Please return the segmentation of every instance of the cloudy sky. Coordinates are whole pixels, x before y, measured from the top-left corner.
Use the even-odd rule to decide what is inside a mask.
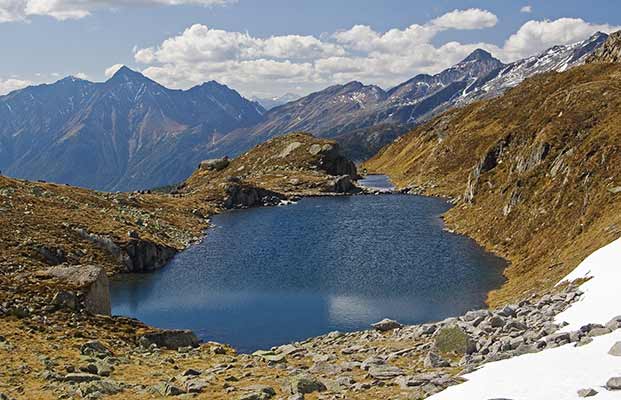
[[[479,47],[486,49],[505,62],[531,55],[556,44],[564,44],[582,40],[599,30],[608,32],[621,28],[621,2],[617,0],[523,0],[159,0],[0,0],[0,40],[2,52],[0,67],[0,94],[34,83],[52,82],[66,75],[74,75],[88,80],[103,81],[123,63],[170,87],[185,88],[213,79],[231,86],[246,96],[273,96],[290,92],[302,95],[332,84],[356,80],[388,88],[419,73],[435,73],[457,62]]]

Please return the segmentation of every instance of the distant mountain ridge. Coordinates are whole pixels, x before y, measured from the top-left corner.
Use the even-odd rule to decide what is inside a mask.
[[[582,64],[609,37],[601,32],[584,41],[566,46],[556,46],[538,55],[505,65],[486,51],[477,49],[459,63],[435,75],[421,74],[388,90],[354,81],[343,85],[336,85],[267,110],[258,103],[244,98],[232,89],[213,81],[185,90],[171,90],[124,66],[106,82],[94,83],[70,76],[55,83],[29,87],[0,97],[0,170],[10,176],[59,182],[103,190],[137,190],[178,183],[188,177],[201,160],[225,156],[236,156],[273,137],[300,131],[339,141],[346,157],[360,161],[367,159],[384,146],[422,122],[455,106],[463,106],[479,99],[497,96],[533,75],[544,72],[561,71]]]
[[[9,175],[22,178],[47,180],[104,190],[127,190],[142,189],[180,181],[188,177],[203,158],[204,150],[219,137],[236,128],[252,125],[260,121],[265,110],[258,104],[245,99],[236,92],[213,81],[185,90],[171,90],[124,66],[106,82],[96,83],[69,77],[55,83],[29,87],[0,97],[0,169]]]
[[[301,96],[291,93],[286,93],[286,94],[269,98],[262,98],[255,96],[250,99],[262,105],[266,110],[270,110],[274,108],[282,105],[296,100],[300,98]]]
[[[421,74],[386,91],[379,87],[354,81],[343,85],[336,85],[272,109],[265,114],[264,121],[250,128],[236,130],[223,137],[212,150],[215,157],[227,154],[234,155],[274,136],[296,131],[306,131],[321,137],[336,139],[342,144],[344,154],[351,158],[361,161],[375,154],[379,149],[418,124],[454,106],[461,106],[482,98],[495,97],[535,74],[551,71],[562,71],[585,62],[586,58],[605,42],[608,35],[599,32],[584,41],[564,46],[555,46],[537,55],[508,64],[503,63],[484,50],[478,49],[459,63],[435,75]]]

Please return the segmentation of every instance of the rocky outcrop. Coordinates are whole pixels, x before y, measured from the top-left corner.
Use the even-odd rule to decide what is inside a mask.
[[[605,43],[599,48],[587,59],[587,63],[621,63],[621,30],[610,35]]]
[[[80,237],[91,242],[106,251],[117,260],[122,268],[123,272],[133,273],[148,272],[156,270],[167,264],[173,256],[178,253],[176,249],[168,246],[154,243],[150,241],[140,239],[135,233],[130,234],[130,240],[124,243],[118,244],[109,236],[91,233],[81,228],[74,229]]]
[[[137,239],[133,239],[122,245],[122,256],[126,270],[126,272],[148,272],[156,270],[164,266],[177,254],[177,250],[171,247],[154,243],[149,241]]]
[[[199,345],[199,340],[193,332],[189,330],[164,330],[150,333],[141,336],[138,341],[140,345],[146,348],[152,345],[156,345],[157,347],[175,350],[186,347],[195,347]]]
[[[241,208],[246,208],[258,206],[278,204],[283,197],[283,196],[278,193],[240,183],[230,183],[226,190],[226,196],[223,206],[228,209]]]
[[[318,167],[325,171],[329,174],[334,176],[347,175],[355,179],[358,177],[357,170],[354,163],[343,156],[341,154],[338,144],[334,143],[335,144],[323,144],[325,145],[315,144],[311,145],[309,149],[309,153],[314,156],[319,156],[318,163]]]
[[[52,278],[58,281],[61,285],[79,292],[81,294],[77,298],[79,305],[89,312],[96,314],[111,315],[111,308],[108,277],[102,267],[94,266],[87,266],[79,265],[77,266],[57,266],[49,268],[41,273],[40,277]],[[68,292],[60,292],[55,297],[56,304],[76,307],[72,294]]]

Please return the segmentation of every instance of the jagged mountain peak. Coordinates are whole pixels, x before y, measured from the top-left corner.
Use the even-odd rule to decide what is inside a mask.
[[[121,66],[114,74],[106,83],[112,83],[135,82],[148,82],[157,83],[141,73],[137,71],[131,69],[125,66]]]
[[[463,60],[460,62],[463,63],[473,61],[482,61],[495,59],[492,55],[492,54],[485,50],[478,48],[471,53]]]

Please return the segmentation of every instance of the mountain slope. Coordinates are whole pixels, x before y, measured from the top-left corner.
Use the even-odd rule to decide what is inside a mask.
[[[255,96],[251,99],[258,103],[262,106],[268,111],[274,108],[296,100],[300,98],[300,96],[290,93],[286,93],[286,94],[279,96],[268,98],[260,98]]]
[[[394,88],[387,92],[376,86],[363,84],[355,81],[344,85],[336,85],[273,109],[265,114],[265,121],[251,128],[237,130],[226,136],[215,147],[215,155],[236,154],[273,136],[296,131],[307,131],[321,137],[332,138],[341,137],[343,143],[352,143],[357,149],[347,146],[343,149],[346,155],[367,158],[375,150],[387,143],[403,131],[398,125],[411,124],[420,116],[427,113],[453,96],[464,88],[465,83],[469,83],[503,65],[488,53],[478,49],[459,64],[436,75],[420,75]],[[395,129],[388,133],[378,147],[371,141],[366,149],[359,144],[365,144],[366,138],[361,132],[368,129],[371,136],[379,130],[374,127],[382,125],[381,132],[387,132],[390,125],[395,125]],[[346,137],[351,134],[363,142]]]
[[[587,64],[562,73],[550,72],[530,78],[501,97],[477,103],[448,112],[395,141],[363,166],[371,171],[386,173],[401,187],[408,187],[428,194],[449,196],[455,199],[458,205],[445,216],[450,227],[473,237],[494,251],[510,259],[513,263],[507,270],[508,283],[490,296],[491,305],[514,300],[534,290],[554,285],[590,253],[621,235],[621,129],[621,64]]]
[[[404,127],[412,127],[452,107],[461,106],[482,98],[495,97],[529,77],[536,74],[551,71],[562,71],[583,63],[587,57],[605,41],[608,35],[597,33],[585,41],[565,46],[556,46],[538,55],[506,65],[484,50],[478,49],[456,65],[435,75],[421,74],[387,91],[375,86],[367,86],[357,82],[335,86],[273,109],[266,113],[264,121],[250,128],[233,131],[213,147],[213,156],[234,155],[273,136],[300,130],[310,132],[318,136],[337,139],[343,146],[344,153],[351,158],[363,160],[371,156],[384,145],[389,143],[404,132]]]
[[[261,120],[264,110],[258,105],[243,98],[236,92],[215,82],[210,82],[185,91],[168,89],[136,72],[124,67],[105,83],[93,83],[69,77],[53,84],[30,87],[0,98],[0,167],[9,175],[22,178],[41,179],[105,190],[124,190],[141,189],[178,182],[189,176],[199,162],[203,159],[202,152],[218,137],[240,126],[249,126]]]

